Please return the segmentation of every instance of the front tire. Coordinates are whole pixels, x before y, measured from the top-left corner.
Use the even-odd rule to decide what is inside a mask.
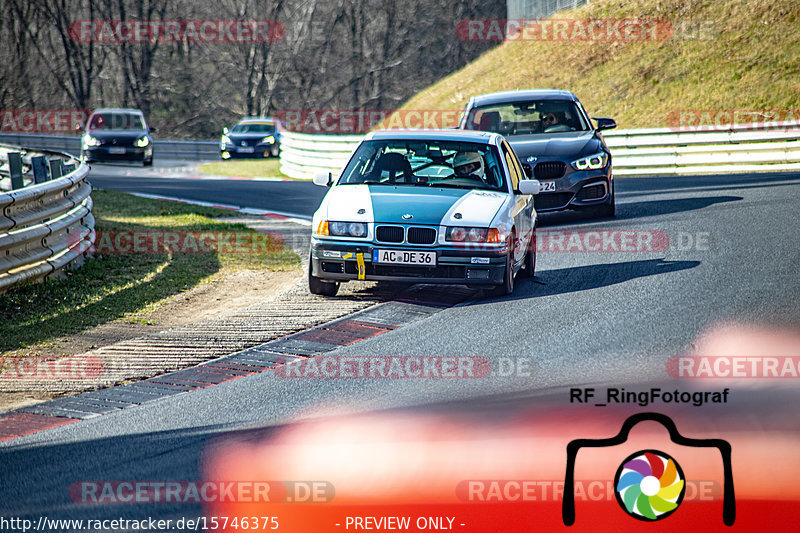
[[[336,295],[339,289],[340,283],[336,282],[326,282],[317,277],[312,275],[312,264],[310,259],[309,263],[308,284],[310,293],[317,295],[332,297]]]
[[[273,145],[270,150],[270,156],[273,157],[279,157],[280,149],[279,145]]]
[[[533,278],[535,274],[536,254],[537,245],[536,240],[536,234],[534,228],[528,250],[526,254],[523,269],[520,273],[521,277],[528,278]]]
[[[507,296],[512,294],[514,289],[514,275],[513,252],[513,248],[511,248],[506,260],[505,272],[504,273],[503,283],[495,287],[495,295],[500,296]]]
[[[143,161],[143,165],[144,167],[148,167],[153,165],[153,160],[151,157],[151,159]]]

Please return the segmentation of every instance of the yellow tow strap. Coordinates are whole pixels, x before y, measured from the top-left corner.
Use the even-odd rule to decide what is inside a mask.
[[[356,254],[356,256],[358,267],[358,280],[365,280],[365,271],[364,254],[360,252]]]

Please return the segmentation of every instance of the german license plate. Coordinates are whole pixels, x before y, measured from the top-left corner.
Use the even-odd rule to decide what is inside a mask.
[[[125,154],[126,152],[126,148],[122,147],[110,147],[109,149],[109,153],[112,154]]]
[[[237,148],[237,152],[242,153],[252,153],[254,152],[254,148],[252,147],[239,147],[241,148]]]
[[[436,266],[436,251],[417,251],[399,250],[373,249],[373,263],[380,263],[400,264],[426,266]]]
[[[556,190],[555,182],[553,181],[540,181],[539,187],[539,191],[542,192],[555,192]]]

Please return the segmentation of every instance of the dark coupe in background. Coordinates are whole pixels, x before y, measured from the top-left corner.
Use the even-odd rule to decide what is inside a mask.
[[[84,133],[81,140],[81,157],[85,162],[125,161],[142,162],[146,167],[153,164],[153,143],[150,134],[155,128],[148,127],[142,112],[136,109],[108,108],[102,108],[94,111],[90,116],[85,126],[78,125],[77,130]]]
[[[569,209],[589,211],[594,216],[609,217],[615,215],[615,200],[611,156],[600,132],[617,126],[611,118],[595,118],[596,127],[573,92],[561,90],[523,90],[493,93],[472,97],[467,104],[459,128],[464,129],[496,132],[505,136],[512,146],[528,175],[540,181],[541,191],[534,201],[537,213]]]
[[[279,120],[271,118],[254,117],[242,119],[230,129],[224,128],[220,143],[221,158],[225,160],[235,158],[253,158],[278,157],[280,150],[280,137],[284,128]]]

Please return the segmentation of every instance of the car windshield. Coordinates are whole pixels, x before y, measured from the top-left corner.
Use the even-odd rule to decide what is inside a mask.
[[[507,184],[494,147],[480,143],[424,140],[397,140],[379,141],[364,141],[358,148],[345,169],[337,184],[407,185],[507,191]]]
[[[275,123],[259,122],[261,123],[240,123],[235,125],[232,130],[232,133],[275,133]]]
[[[575,102],[568,100],[546,100],[532,101],[523,101],[488,105],[471,109],[465,121],[465,129],[496,132],[506,136],[571,132],[576,131],[587,131],[591,129]]]
[[[141,115],[135,113],[113,112],[104,112],[94,114],[90,120],[88,129],[93,130],[144,130],[145,128],[143,119]]]

